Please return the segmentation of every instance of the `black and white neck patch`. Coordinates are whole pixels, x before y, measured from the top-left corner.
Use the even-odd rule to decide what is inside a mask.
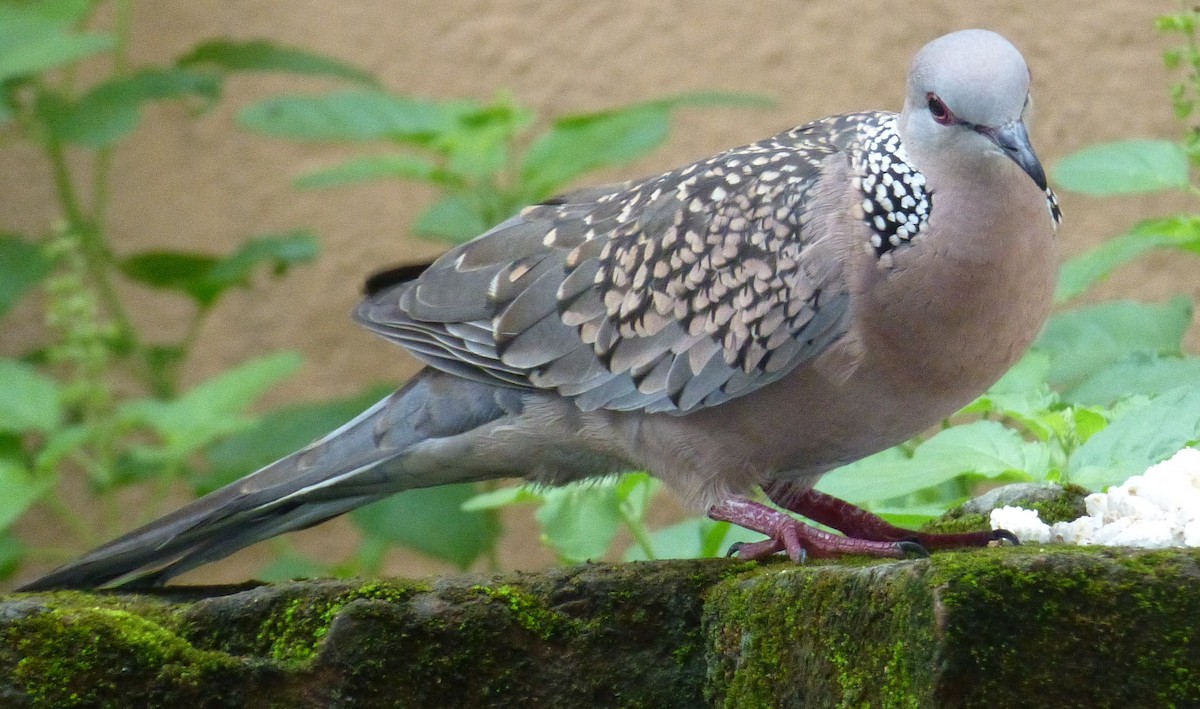
[[[878,124],[864,126],[862,142],[863,149],[852,155],[852,167],[855,174],[855,183],[862,195],[861,206],[864,220],[871,230],[871,246],[877,257],[881,257],[896,248],[912,240],[927,224],[932,205],[932,196],[925,188],[925,176],[910,164],[897,130],[897,118],[892,117]]]

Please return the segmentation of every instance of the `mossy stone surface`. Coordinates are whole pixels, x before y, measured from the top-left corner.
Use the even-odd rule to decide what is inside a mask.
[[[723,584],[712,592],[704,614],[710,677],[706,691],[710,705],[726,707],[969,707],[1036,706],[1073,707],[1200,706],[1200,550],[1143,551],[1029,546],[942,553],[917,561],[790,568],[775,564],[763,572]]]
[[[494,707],[1151,706],[1200,706],[1200,550],[1150,552],[1029,546],[936,554],[930,559],[893,562],[846,560],[797,566],[785,561],[756,564],[726,560],[593,564],[530,574],[409,581],[304,581],[268,586],[169,589],[151,594],[73,593],[14,594],[0,598],[0,707],[180,706],[189,707]]]
[[[320,580],[243,588],[169,589],[151,594],[77,593],[14,594],[0,599],[0,707],[178,706],[319,707],[694,707],[701,704],[705,667],[700,623],[706,590],[756,565],[731,559],[618,565],[597,564],[493,578],[449,578],[429,582]]]

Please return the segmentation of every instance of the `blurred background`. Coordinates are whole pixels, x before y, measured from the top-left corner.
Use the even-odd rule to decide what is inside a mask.
[[[829,114],[864,109],[900,109],[907,62],[922,44],[947,31],[978,26],[1003,33],[1024,53],[1033,71],[1035,104],[1031,135],[1045,165],[1089,144],[1131,137],[1178,138],[1183,132],[1167,94],[1173,75],[1163,69],[1162,50],[1172,41],[1154,30],[1155,16],[1180,9],[1171,2],[913,2],[734,0],[575,3],[523,0],[374,2],[165,0],[152,3],[99,3],[86,26],[97,33],[124,32],[122,70],[172,66],[208,40],[261,41],[337,60],[370,76],[389,94],[439,102],[461,100],[527,112],[513,145],[520,149],[556,126],[555,119],[699,92],[715,92],[669,111],[670,133],[660,147],[631,161],[614,159],[568,178],[566,186],[633,178],[655,173]],[[89,186],[97,168],[107,170],[102,228],[114,259],[166,251],[232,255],[252,237],[311,232],[320,251],[314,258],[277,256],[287,272],[273,276],[270,259],[215,299],[195,327],[196,295],[151,285],[152,277],[118,277],[111,283],[143,343],[188,341],[186,357],[174,365],[178,394],[269,352],[292,351],[301,357],[297,371],[266,386],[249,411],[356,397],[373,385],[399,385],[419,367],[410,355],[354,326],[349,317],[367,275],[383,267],[432,259],[452,242],[418,235],[414,226],[446,191],[422,179],[379,179],[322,188],[299,188],[294,181],[358,155],[392,153],[387,140],[299,139],[248,124],[244,112],[283,95],[315,96],[370,87],[369,79],[328,71],[234,71],[226,56],[218,98],[145,101],[135,126],[102,148],[65,140],[61,161]],[[98,510],[95,478],[55,478],[61,501],[33,500],[9,521],[10,578],[27,579],[111,532],[125,531],[149,509],[162,512],[190,497],[192,470],[161,483],[114,485]],[[42,243],[64,224],[64,210],[46,147],[8,123],[0,152],[0,230]],[[410,576],[468,568],[537,568],[554,563],[556,555],[542,544],[531,506],[502,510],[503,533],[494,551],[460,565],[403,548],[374,549],[368,569]],[[1178,192],[1101,199],[1060,192],[1066,222],[1059,233],[1062,254],[1076,255],[1150,216],[1179,211],[1188,195]],[[185,578],[195,582],[237,581],[255,577],[277,556],[318,559],[325,569],[361,552],[360,530],[348,519],[294,535],[285,548],[265,544]],[[1200,291],[1194,263],[1163,251],[1123,267],[1086,296],[1095,301],[1121,296],[1153,301]],[[48,296],[34,289],[0,322],[0,356],[15,358],[54,341],[45,324]],[[45,74],[60,83],[66,70],[75,96],[112,75],[111,48]],[[658,494],[647,517],[652,527],[670,523],[682,513],[670,496]],[[147,384],[128,374],[116,377],[111,396],[147,396]],[[278,575],[307,570],[300,563],[276,569]],[[622,530],[611,558],[631,542]],[[188,464],[203,473],[209,463],[191,457]]]

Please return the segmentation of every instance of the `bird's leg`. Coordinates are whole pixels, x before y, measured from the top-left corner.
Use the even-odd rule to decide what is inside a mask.
[[[1019,544],[1017,537],[1005,529],[963,533],[922,533],[894,526],[876,515],[835,497],[817,491],[805,485],[787,481],[772,481],[763,486],[764,491],[775,504],[824,525],[839,530],[849,537],[867,540],[896,542],[903,541],[914,542],[929,550],[968,547],[983,547],[994,541]]]
[[[768,536],[768,540],[737,545],[732,551],[741,558],[759,559],[783,550],[795,562],[802,563],[806,557],[825,558],[848,554],[857,554],[885,558],[904,558],[910,553],[923,551],[918,544],[907,541],[881,541],[839,536],[817,529],[784,513],[743,497],[733,497],[712,506],[707,514],[713,519],[730,522]]]

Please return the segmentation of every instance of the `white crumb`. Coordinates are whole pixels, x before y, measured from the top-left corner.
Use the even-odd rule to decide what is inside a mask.
[[[1041,521],[1036,511],[1009,506],[993,510],[990,517],[992,529],[1006,529],[1025,542],[1058,542],[1081,545],[1130,546],[1148,548],[1179,547],[1200,547],[1200,450],[1186,447],[1173,456],[1103,493],[1094,493],[1084,498],[1087,515],[1072,521],[1048,525]]]

